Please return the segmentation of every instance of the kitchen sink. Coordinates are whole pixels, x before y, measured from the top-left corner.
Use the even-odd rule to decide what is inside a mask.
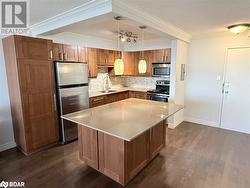
[[[105,93],[116,92],[118,90],[110,90],[106,91],[102,91],[100,92]]]

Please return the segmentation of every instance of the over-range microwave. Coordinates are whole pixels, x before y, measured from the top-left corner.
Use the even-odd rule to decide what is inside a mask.
[[[167,63],[152,63],[152,76],[157,77],[170,77],[170,72],[171,72],[170,70],[171,64]]]

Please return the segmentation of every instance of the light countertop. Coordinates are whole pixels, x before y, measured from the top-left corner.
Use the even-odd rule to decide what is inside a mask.
[[[119,138],[128,141],[132,140],[141,134],[180,110],[185,107],[181,105],[177,105],[173,103],[166,103],[155,101],[146,100],[131,98],[124,100],[84,110],[62,116],[65,119],[99,131]]]
[[[94,97],[106,95],[111,94],[123,92],[128,91],[133,91],[146,92],[151,89],[153,88],[143,88],[127,87],[122,87],[118,88],[113,88],[109,90],[112,90],[112,92],[104,93],[100,91],[89,91],[89,97]]]

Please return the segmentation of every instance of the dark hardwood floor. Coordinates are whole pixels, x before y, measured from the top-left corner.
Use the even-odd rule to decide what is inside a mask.
[[[250,187],[250,135],[218,129],[186,122],[185,122],[177,128],[173,130],[168,130],[167,135],[167,143],[161,154],[152,161],[133,181],[129,183],[127,187],[154,188],[183,188],[246,188]],[[58,188],[67,187],[109,188],[122,186],[87,166],[82,162],[78,160],[77,142],[62,146],[58,146],[25,157],[21,152],[16,149],[12,149],[0,153],[0,183],[2,180],[9,181],[25,181],[27,187],[47,187]]]

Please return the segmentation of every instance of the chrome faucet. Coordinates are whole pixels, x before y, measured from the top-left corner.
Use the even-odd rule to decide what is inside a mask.
[[[103,90],[106,92],[108,92],[110,88],[109,85],[109,78],[108,74],[104,77],[103,82]]]

